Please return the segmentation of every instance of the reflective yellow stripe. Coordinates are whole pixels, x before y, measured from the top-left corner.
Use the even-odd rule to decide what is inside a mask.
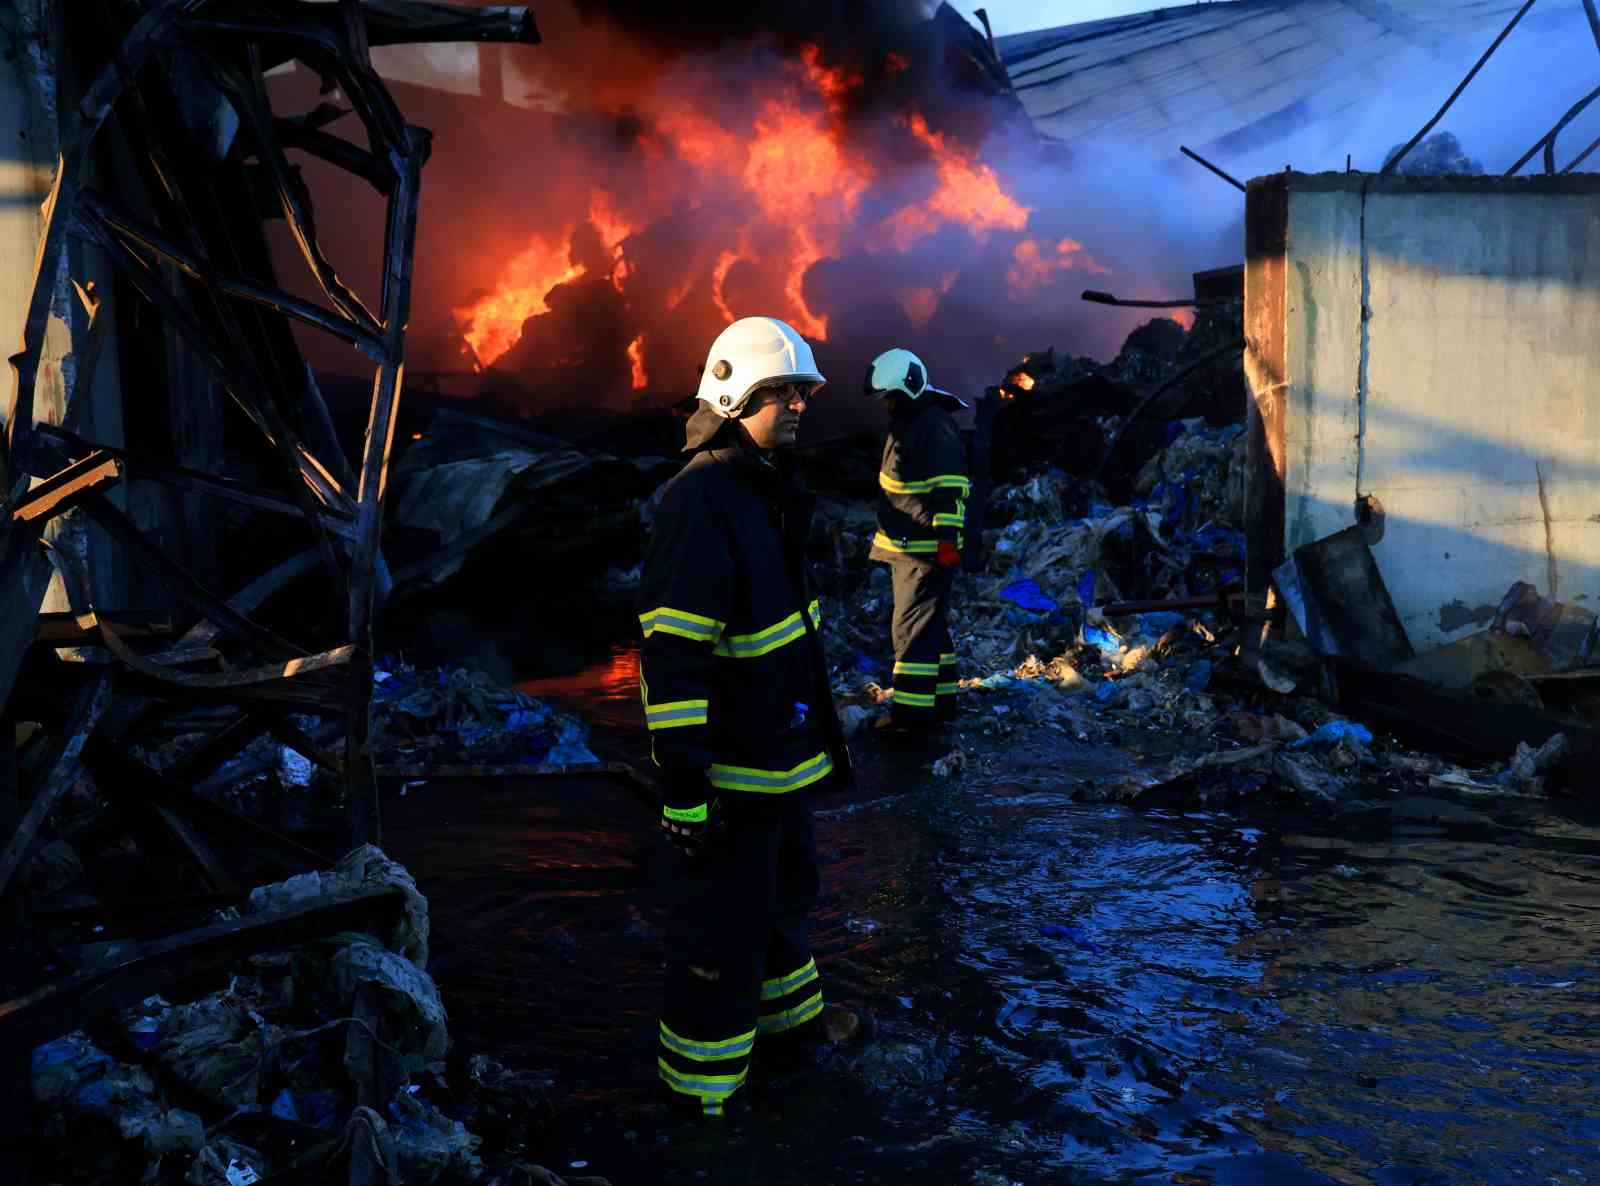
[[[935,694],[925,694],[908,692],[901,689],[894,689],[891,693],[896,704],[914,707],[931,708],[935,706]]]
[[[958,656],[954,653],[942,653],[939,657],[940,664],[954,664]]]
[[[966,476],[952,474],[936,475],[927,479],[908,481],[902,481],[885,472],[880,471],[879,482],[881,488],[890,494],[906,494],[929,493],[936,489],[957,489],[964,495],[970,491],[970,481]]]
[[[639,615],[643,635],[647,639],[657,632],[678,636],[692,641],[715,642],[725,628],[725,623],[705,616],[663,606]]]
[[[936,695],[952,695],[957,693],[960,685],[956,682],[950,682],[937,684]]]
[[[755,768],[738,767],[715,763],[709,768],[708,779],[713,786],[721,789],[767,793],[785,793],[811,785],[826,776],[833,768],[832,758],[824,751],[787,771],[778,771]]]
[[[652,731],[689,726],[706,725],[708,721],[708,701],[703,699],[674,702],[660,705],[651,705],[646,702],[645,711],[648,728]]]
[[[938,676],[940,666],[936,663],[928,663],[896,661],[893,666],[893,673],[898,674],[905,674],[921,676]]]
[[[708,816],[708,805],[703,803],[697,806],[686,809],[679,809],[668,806],[663,806],[663,815],[667,818],[676,822],[705,822]]]
[[[721,657],[746,658],[761,657],[805,635],[804,625],[800,613],[796,612],[774,625],[754,633],[741,635],[724,634],[713,652]],[[820,604],[813,599],[808,608],[813,628],[821,628]]]
[[[935,527],[947,526],[964,527],[964,512],[962,513],[939,513],[934,515],[932,522]]]
[[[880,531],[873,536],[872,546],[892,553],[909,554],[935,554],[938,550],[938,540],[916,540],[904,539],[895,541]]]
[[[813,958],[800,968],[784,976],[766,980],[762,983],[761,1000],[771,1000],[781,997],[810,982],[818,979],[818,971]]]
[[[752,1030],[733,1038],[716,1041],[691,1041],[677,1034],[663,1022],[659,1024],[661,1045],[675,1053],[691,1060],[706,1062],[737,1058],[749,1053],[755,1043],[756,1031]]]
[[[687,1075],[675,1069],[662,1058],[658,1058],[658,1068],[660,1076],[673,1090],[709,1101],[721,1101],[732,1095],[745,1081],[748,1071],[743,1069],[737,1075],[697,1076]]]
[[[795,1007],[758,1020],[758,1031],[763,1034],[777,1033],[792,1029],[813,1019],[821,1012],[824,1006],[822,994],[819,992]]]

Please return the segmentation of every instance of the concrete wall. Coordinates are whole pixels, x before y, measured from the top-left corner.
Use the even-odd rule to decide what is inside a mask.
[[[1247,201],[1247,360],[1261,464],[1257,472],[1252,577],[1285,553],[1355,522],[1357,498],[1374,495],[1385,511],[1385,535],[1373,552],[1414,646],[1421,651],[1483,627],[1512,582],[1525,579],[1558,600],[1600,602],[1600,177],[1407,179],[1357,174],[1290,174],[1255,180]]]

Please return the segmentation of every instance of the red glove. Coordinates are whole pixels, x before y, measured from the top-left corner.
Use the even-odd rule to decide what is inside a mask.
[[[962,563],[961,553],[952,540],[940,540],[938,544],[936,558],[938,565],[949,570],[957,567]]]

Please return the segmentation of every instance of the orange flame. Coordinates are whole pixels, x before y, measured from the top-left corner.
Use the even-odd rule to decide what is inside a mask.
[[[627,353],[630,361],[632,376],[632,387],[636,390],[641,390],[645,388],[648,382],[648,377],[645,367],[643,352],[643,335],[632,338],[627,348]]]
[[[720,256],[713,270],[712,285],[713,300],[726,322],[731,324],[736,318],[726,300],[723,289],[726,277],[731,268],[742,257],[735,251],[724,251]]]
[[[803,335],[821,341],[826,340],[828,330],[827,319],[814,314],[808,307],[803,292],[804,273],[823,256],[807,232],[802,228],[796,231],[796,249],[785,290],[794,311],[796,329]]]
[[[1018,243],[1012,254],[1012,263],[1007,272],[1007,284],[1013,298],[1020,299],[1049,283],[1057,272],[1069,270],[1085,271],[1093,274],[1104,274],[1109,271],[1084,251],[1082,244],[1069,238],[1060,238],[1053,249],[1042,248],[1037,240],[1029,238]]]
[[[1019,231],[1026,226],[1031,212],[1005,192],[992,168],[972,160],[948,146],[942,134],[931,130],[921,112],[912,112],[907,122],[914,136],[931,150],[937,162],[939,187],[928,205],[947,220],[966,224],[976,235],[998,227]]]
[[[937,286],[913,286],[902,289],[896,294],[897,298],[913,327],[919,331],[924,329],[937,311],[940,301],[953,285],[959,274],[957,269],[944,275]]]
[[[1194,327],[1196,319],[1195,310],[1184,308],[1177,308],[1169,311],[1169,317],[1187,331],[1191,331]]]
[[[467,325],[463,335],[481,365],[490,365],[508,351],[520,339],[523,325],[527,318],[550,311],[545,299],[551,290],[584,275],[584,266],[571,263],[568,257],[567,235],[563,235],[555,245],[537,238],[522,252],[511,260],[495,291],[483,297],[470,306],[455,311],[457,318]]]

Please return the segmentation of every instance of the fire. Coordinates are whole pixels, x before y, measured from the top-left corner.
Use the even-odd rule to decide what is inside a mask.
[[[568,257],[567,236],[563,235],[554,245],[538,238],[510,262],[495,291],[466,308],[456,310],[456,317],[467,325],[463,335],[481,365],[488,366],[504,354],[520,339],[523,323],[530,317],[550,311],[545,298],[553,288],[583,276],[584,266],[571,263]]]
[[[641,334],[632,339],[627,348],[632,374],[632,387],[636,390],[641,390],[645,388],[648,382],[648,377],[645,367],[643,352],[643,338]]]
[[[731,324],[736,319],[725,298],[723,288],[726,277],[731,268],[741,257],[737,252],[724,251],[720,256],[713,270],[712,289],[713,300],[726,322]]]
[[[1169,317],[1185,329],[1185,331],[1190,331],[1195,327],[1196,315],[1193,309],[1176,308],[1169,311]]]
[[[561,317],[597,327],[591,343],[604,384],[647,387],[646,337],[657,384],[683,381],[677,341],[698,337],[710,319],[769,312],[783,317],[810,339],[827,340],[830,310],[819,303],[841,287],[811,270],[824,260],[872,266],[868,257],[892,252],[907,257],[883,268],[882,287],[861,293],[863,307],[896,301],[916,330],[928,328],[968,265],[974,298],[985,301],[1004,279],[1013,297],[1033,293],[1063,270],[1103,271],[1075,240],[1024,238],[1032,213],[974,146],[929,121],[936,112],[899,99],[861,104],[868,83],[859,70],[830,61],[818,45],[806,45],[779,69],[758,69],[736,102],[728,102],[726,84],[694,67],[596,89],[589,106],[627,117],[627,133],[602,153],[561,143],[559,150],[581,153],[563,185],[554,185],[526,246],[507,263],[491,257],[478,266],[500,269],[489,294],[456,311],[477,362],[487,368],[519,342],[526,320],[549,313],[551,290],[608,268],[556,302]],[[895,76],[911,69],[904,55],[889,53],[874,77]],[[580,83],[570,96],[576,109],[584,106]],[[741,269],[732,293],[728,281],[737,263]],[[590,226],[605,250],[597,256]],[[574,243],[575,228],[589,241]]]
[[[1069,238],[1059,238],[1053,249],[1042,248],[1037,240],[1029,238],[1018,243],[1012,252],[1012,262],[1007,271],[1007,285],[1013,298],[1020,299],[1049,283],[1057,272],[1069,270],[1085,271],[1093,274],[1104,274],[1108,271],[1084,251],[1082,244]]]
[[[939,186],[930,203],[931,208],[948,220],[963,223],[976,234],[999,228],[1020,231],[1026,227],[1031,212],[1006,193],[993,169],[948,146],[943,135],[930,129],[921,112],[912,112],[906,123],[913,135],[931,150],[937,163]]]

